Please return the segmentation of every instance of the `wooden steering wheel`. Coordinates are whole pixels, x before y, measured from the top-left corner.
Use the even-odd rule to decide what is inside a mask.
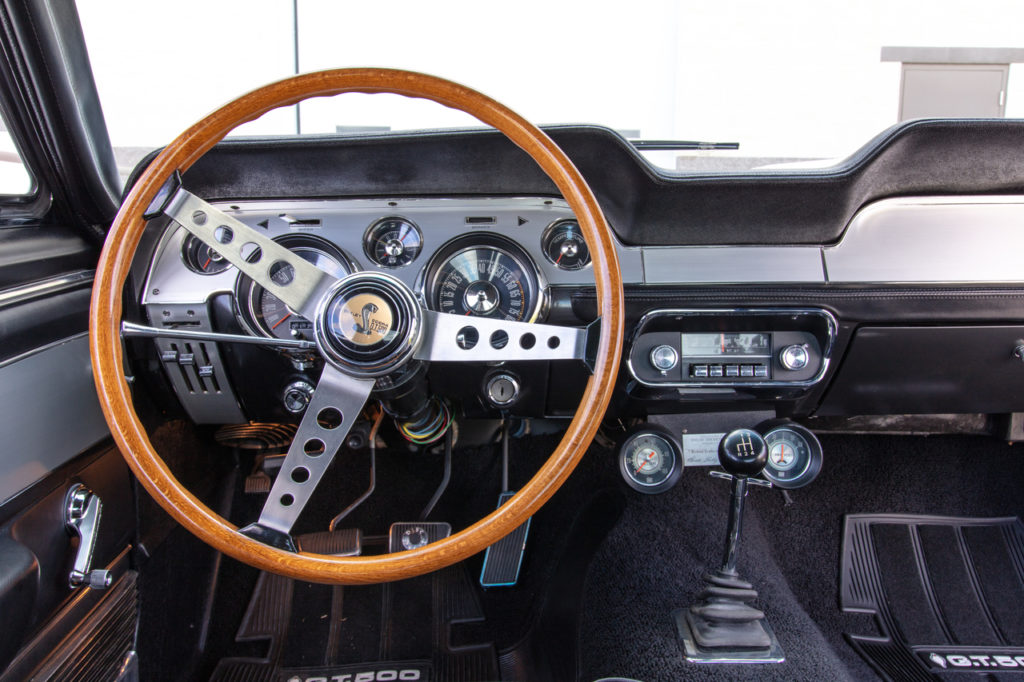
[[[613,391],[623,344],[622,281],[611,234],[596,200],[575,166],[547,135],[505,107],[478,92],[448,81],[417,73],[382,69],[343,69],[300,75],[257,89],[215,111],[180,135],[146,169],[125,201],[110,230],[99,261],[90,314],[91,357],[100,402],[115,441],[141,484],[172,517],[213,548],[257,568],[308,582],[358,584],[392,581],[427,573],[478,553],[522,524],[546,502],[571,473],[593,439]],[[371,393],[377,378],[417,362],[585,359],[589,330],[482,318],[459,317],[426,310],[402,282],[382,273],[361,272],[336,280],[274,242],[183,189],[175,180],[235,127],[270,110],[309,98],[349,92],[398,94],[433,101],[470,114],[498,130],[529,154],[556,185],[576,216],[592,253],[600,317],[595,356],[580,406],[553,454],[517,494],[493,513],[452,536],[412,550],[377,556],[340,557],[303,552],[291,540],[290,529]],[[237,268],[314,323],[317,344],[326,366],[258,522],[241,530],[201,503],[181,485],[155,450],[135,412],[124,370],[121,327],[123,287],[147,219],[163,213],[211,246]],[[491,336],[503,332],[508,343],[490,343]]]

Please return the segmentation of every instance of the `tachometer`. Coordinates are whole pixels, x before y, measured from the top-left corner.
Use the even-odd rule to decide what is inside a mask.
[[[431,270],[428,301],[432,310],[459,315],[489,317],[520,321],[534,321],[539,313],[541,300],[539,278],[528,257],[515,245],[493,237],[486,243],[468,243],[463,240],[442,249]]]
[[[313,339],[312,322],[293,311],[282,301],[246,276],[240,276],[236,289],[236,293],[241,321],[255,334],[285,339]],[[284,236],[274,240],[334,277],[340,278],[352,273],[356,268],[346,254],[329,242],[313,235],[298,234]]]

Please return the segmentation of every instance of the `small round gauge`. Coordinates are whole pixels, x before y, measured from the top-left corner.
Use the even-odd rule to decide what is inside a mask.
[[[647,424],[630,432],[620,446],[619,453],[619,464],[620,472],[628,485],[635,490],[648,494],[660,493],[668,490],[678,481],[683,469],[682,458],[678,448],[667,434]]]
[[[377,265],[387,268],[396,268],[405,266],[413,262],[419,254],[423,245],[422,234],[417,226],[407,219],[396,217],[388,217],[377,221],[369,227],[364,237],[364,252]]]
[[[440,264],[431,269],[428,303],[433,310],[458,315],[488,317],[519,321],[533,321],[539,313],[541,301],[539,279],[528,258],[513,244],[492,237],[489,244],[475,243],[458,249],[459,241],[453,248],[442,249]]]
[[[217,274],[228,269],[231,265],[224,257],[211,248],[195,235],[189,234],[183,242],[182,251],[182,257],[187,267],[194,272],[205,275]]]
[[[313,326],[310,321],[291,310],[284,302],[245,275],[239,277],[236,292],[242,320],[254,333],[274,338],[309,340],[313,338]],[[342,251],[329,242],[313,235],[298,234],[281,236],[275,240],[305,260],[336,278],[341,278],[355,271],[355,266]]]
[[[797,424],[785,420],[773,421],[757,427],[763,433],[768,449],[768,460],[762,475],[776,486],[785,489],[796,489],[807,485],[815,479],[821,470],[823,457],[821,444],[811,431]]]
[[[542,249],[547,259],[560,269],[569,271],[580,270],[590,263],[590,253],[578,223],[573,220],[565,220],[553,223],[546,229],[542,239]]]

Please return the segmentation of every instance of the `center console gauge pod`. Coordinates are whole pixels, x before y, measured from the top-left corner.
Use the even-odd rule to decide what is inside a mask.
[[[683,461],[681,451],[667,431],[649,424],[644,424],[627,432],[619,448],[618,458],[620,472],[628,486],[639,492],[647,494],[655,494],[667,491],[675,485],[681,475],[683,468]]]
[[[768,461],[762,473],[763,477],[777,487],[784,489],[795,489],[803,487],[813,482],[820,472],[823,461],[823,451],[820,442],[810,430],[796,423],[784,419],[764,422],[756,428],[762,434],[768,449]]]

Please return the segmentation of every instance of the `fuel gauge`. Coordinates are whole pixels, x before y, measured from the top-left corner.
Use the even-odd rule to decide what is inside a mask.
[[[194,272],[204,275],[213,275],[224,271],[232,264],[193,234],[189,234],[182,245],[182,257],[187,267]]]
[[[563,270],[572,271],[581,269],[590,263],[590,253],[578,223],[573,220],[565,220],[553,223],[546,229],[542,239],[542,248],[547,259],[557,267]]]

